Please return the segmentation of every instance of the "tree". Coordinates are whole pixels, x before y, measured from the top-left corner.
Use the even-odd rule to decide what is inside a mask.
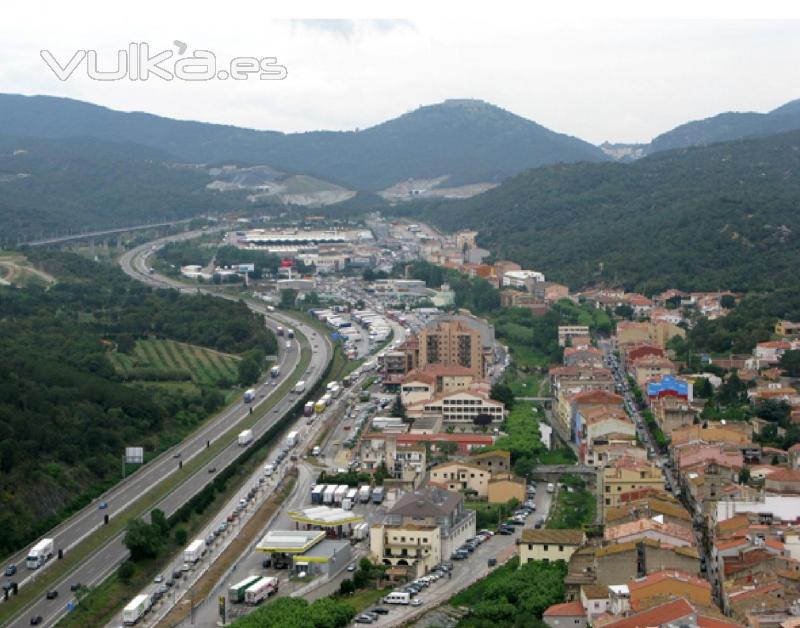
[[[751,477],[751,473],[748,467],[744,466],[739,472],[738,477],[740,484],[745,484],[749,482]]]
[[[800,350],[789,350],[784,352],[779,361],[780,368],[784,370],[789,377],[800,377]]]
[[[513,470],[516,475],[520,477],[528,477],[533,471],[535,467],[535,462],[530,456],[523,456],[516,460],[513,465]]]
[[[736,301],[734,296],[729,294],[724,294],[720,299],[720,307],[727,309],[732,309],[735,307]]]
[[[282,290],[281,289],[280,307],[284,309],[291,309],[295,307],[297,296],[297,290],[293,289],[286,289]]]
[[[120,564],[117,570],[117,575],[121,582],[125,583],[129,583],[133,576],[135,572],[135,566],[129,559]]]
[[[443,441],[438,443],[437,444],[437,449],[446,457],[447,457],[456,453],[458,449],[457,443],[450,441]]]
[[[138,519],[132,519],[128,524],[124,540],[125,545],[131,553],[131,560],[136,562],[157,556],[162,543],[162,538],[157,527],[146,523]]]
[[[169,524],[163,511],[159,509],[155,509],[151,511],[150,516],[151,523],[162,536],[166,536],[169,530]]]
[[[626,304],[621,304],[615,307],[614,312],[618,317],[627,319],[632,321],[634,314],[634,310],[630,305]]]
[[[763,399],[757,404],[755,410],[757,416],[763,419],[774,423],[781,424],[789,417],[791,408],[785,400]]]
[[[182,547],[186,545],[188,538],[188,534],[186,529],[182,527],[177,527],[174,533],[174,538],[175,544]]]
[[[251,358],[246,358],[239,361],[238,368],[238,383],[243,386],[247,386],[256,382],[260,374],[260,368],[257,362]]]
[[[707,399],[711,399],[714,393],[713,388],[711,384],[707,378],[698,378],[695,383],[694,388],[694,393],[696,397]]]
[[[506,410],[512,410],[514,405],[515,399],[514,393],[508,385],[501,382],[497,382],[491,387],[490,394],[491,399],[502,402],[505,406]]]
[[[348,596],[353,594],[355,592],[356,588],[352,579],[346,578],[341,581],[340,585],[339,594]]]
[[[406,409],[403,403],[400,395],[398,394],[395,398],[390,412],[390,416],[400,418],[404,421],[408,419]]]
[[[476,426],[484,428],[488,426],[492,423],[492,416],[486,413],[481,413],[473,416],[473,422]]]

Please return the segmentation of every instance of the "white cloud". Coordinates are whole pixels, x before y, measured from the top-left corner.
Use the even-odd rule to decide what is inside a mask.
[[[482,16],[417,11],[413,20],[367,14],[367,19],[329,19],[321,12],[294,19],[269,14],[266,8],[233,1],[190,12],[166,4],[152,15],[140,4],[124,14],[107,4],[76,12],[73,5],[46,3],[47,10],[8,5],[1,27],[0,91],[69,96],[124,110],[143,110],[166,116],[286,131],[364,128],[423,105],[455,97],[481,98],[554,129],[593,141],[645,141],[679,123],[727,110],[768,110],[800,95],[796,66],[800,51],[800,21],[577,20],[530,15],[517,17],[498,11]],[[56,79],[39,58],[39,49],[47,48],[63,59],[78,49],[94,48],[107,63],[130,42],[148,41],[154,49],[169,49],[176,38],[194,48],[210,49],[222,60],[243,55],[274,56],[289,69],[286,81],[211,81],[199,84],[160,81],[100,83],[78,75],[63,83]]]

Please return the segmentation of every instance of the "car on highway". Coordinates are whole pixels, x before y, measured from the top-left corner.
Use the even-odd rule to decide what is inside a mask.
[[[10,564],[5,568],[4,575],[7,577],[15,575],[17,572],[17,568],[15,564]]]
[[[108,503],[105,501],[101,501],[98,507],[101,510],[107,509],[108,507]]]
[[[215,473],[217,470],[218,469],[214,466],[208,468],[208,473]]]
[[[58,591],[56,590],[48,590],[46,594],[46,599],[49,600],[56,599],[58,596]]]
[[[30,625],[38,625],[42,623],[44,618],[40,615],[36,616],[31,617],[30,621]]]
[[[71,591],[74,592],[78,591],[81,587],[82,586],[80,582],[76,582],[71,585],[70,588]]]

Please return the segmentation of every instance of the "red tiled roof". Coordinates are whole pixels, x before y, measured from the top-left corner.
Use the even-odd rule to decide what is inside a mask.
[[[605,628],[648,628],[663,625],[687,616],[693,613],[694,609],[686,599],[682,598],[665,604],[651,608],[645,611],[606,625]]]
[[[706,589],[710,590],[711,586],[709,582],[685,572],[677,570],[671,570],[652,573],[645,577],[628,582],[629,591],[633,593],[639,589],[647,587],[665,580],[678,580]]]
[[[699,628],[743,628],[743,625],[736,623],[705,616],[698,616],[697,623]]]
[[[547,617],[562,616],[585,616],[586,613],[582,605],[579,601],[574,601],[572,602],[564,603],[552,605],[545,610],[543,616]]]

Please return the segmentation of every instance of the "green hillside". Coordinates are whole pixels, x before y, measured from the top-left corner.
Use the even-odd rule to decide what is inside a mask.
[[[551,279],[579,287],[589,284],[613,284],[650,293],[672,286],[685,289],[767,289],[795,283],[800,262],[800,131],[759,139],[738,141],[662,153],[628,164],[617,163],[560,165],[532,170],[514,177],[493,190],[464,201],[418,204],[395,212],[420,215],[447,229],[474,228],[480,231],[480,243],[503,257],[545,273]]]

